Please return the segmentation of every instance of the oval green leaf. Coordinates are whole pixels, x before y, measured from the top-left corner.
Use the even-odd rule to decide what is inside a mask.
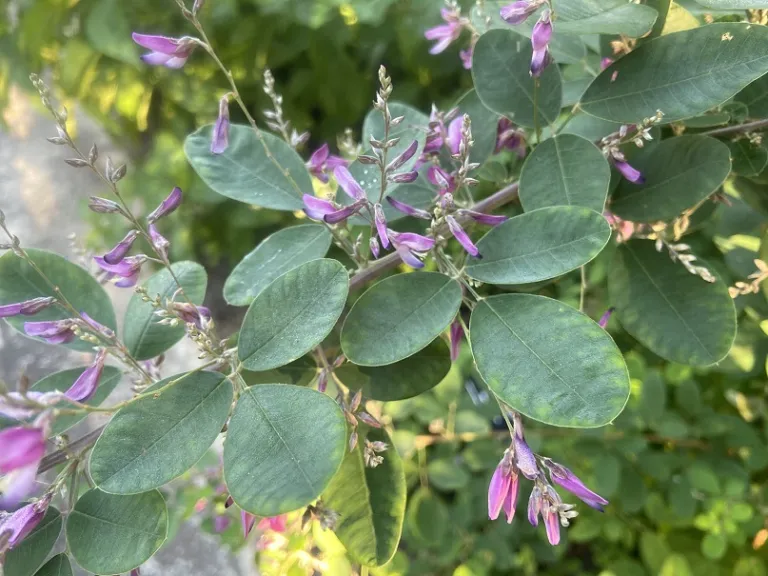
[[[62,553],[55,556],[48,561],[40,570],[35,573],[35,576],[72,576],[73,574],[71,564],[66,554]]]
[[[84,371],[87,367],[81,367],[61,371],[47,376],[36,383],[31,387],[31,391],[40,392],[66,391]],[[98,406],[105,401],[121,380],[122,374],[120,370],[112,366],[105,366],[96,393],[85,403],[90,406]],[[84,419],[88,413],[79,414],[64,414],[57,416],[52,425],[50,435],[52,437],[63,433]],[[61,406],[66,407],[67,402]]]
[[[136,360],[146,360],[158,356],[169,349],[185,336],[185,326],[173,327],[159,324],[160,319],[154,314],[156,310],[151,303],[142,301],[140,294],[133,294],[126,309],[124,324],[124,342]],[[189,299],[196,305],[201,305],[206,294],[207,276],[205,269],[195,262],[185,261],[174,263],[171,267]],[[150,277],[144,285],[150,298],[154,298],[159,295],[164,303],[176,293],[179,286],[166,268]],[[180,302],[186,302],[185,298],[180,295],[175,298]]]
[[[575,206],[553,206],[532,211],[512,218],[493,229],[477,243],[482,259],[471,260],[466,268],[467,275],[478,280],[494,284],[526,284],[557,277],[587,263],[599,254],[610,238],[610,227],[602,215],[587,208]]]
[[[443,274],[431,272],[419,272],[393,276],[375,284],[356,301],[345,320],[341,334],[341,346],[346,356],[352,363],[362,366],[381,366],[398,362],[421,350],[438,337],[454,318],[461,304],[461,289],[458,282]]]
[[[629,396],[629,379],[627,369],[619,349],[608,334],[586,315],[556,300],[530,294],[510,294],[486,298],[477,304],[470,319],[470,345],[480,374],[494,393],[512,408],[534,419],[553,426],[587,428],[603,426],[613,421],[622,411]]]
[[[85,312],[100,323],[114,330],[116,326],[115,314],[109,297],[102,287],[88,271],[57,254],[43,250],[33,249],[26,249],[27,254],[48,279],[60,289],[62,295],[76,310]],[[0,305],[19,302],[39,297],[59,296],[51,286],[25,261],[8,251],[0,259]],[[24,322],[54,320],[70,318],[74,315],[62,306],[54,305],[32,316],[23,316],[3,319],[22,334]],[[93,344],[76,339],[66,347],[83,351],[92,351]]]
[[[534,114],[534,80],[529,73],[532,51],[530,40],[510,30],[491,30],[480,37],[474,48],[472,72],[475,88],[480,99],[488,109],[508,117],[518,125],[530,128],[535,127]],[[542,124],[553,124],[557,118],[561,107],[562,97],[561,77],[557,66],[548,66],[538,80],[539,84],[537,99],[538,105],[538,121]]]
[[[747,106],[749,112],[749,116],[753,118],[759,118],[768,116],[768,76],[762,76],[747,86],[735,96],[735,100],[742,103]]]
[[[613,213],[624,219],[637,222],[649,222],[674,219],[685,210],[695,205],[717,190],[727,178],[731,168],[730,152],[727,145],[713,138],[699,135],[686,135],[664,140],[656,145],[640,150],[631,160],[632,165],[643,173],[646,179],[644,184],[635,184],[622,178],[611,199],[610,208]]]
[[[761,144],[753,144],[747,137],[728,144],[731,154],[733,172],[742,176],[756,176],[762,172],[768,163],[768,150]]]
[[[90,473],[94,483],[105,492],[120,494],[134,494],[160,487],[187,471],[201,458],[216,439],[227,419],[233,396],[232,384],[223,374],[212,372],[193,372],[178,375],[162,380],[147,390],[152,393],[171,383],[167,390],[140,399],[118,411],[110,421],[91,452],[90,461]]]
[[[332,237],[327,228],[316,224],[307,224],[283,229],[271,235],[265,239],[237,265],[227,279],[224,286],[224,298],[232,306],[248,306],[256,296],[277,278],[283,274],[307,262],[324,257],[331,245]]]
[[[346,269],[337,261],[329,259],[318,259],[304,264],[284,274],[263,290],[250,306],[242,324],[238,344],[238,355],[246,369],[254,371],[265,371],[285,365],[304,355],[320,343],[330,333],[343,310],[348,293],[349,278]]]
[[[158,490],[131,495],[113,495],[94,489],[85,493],[78,501],[69,515],[66,525],[67,542],[72,556],[80,567],[95,574],[117,574],[127,572],[141,565],[155,553],[167,538],[168,526],[168,513],[164,498]]]
[[[520,177],[520,201],[526,212],[540,208],[552,206],[584,206],[602,214],[611,178],[610,166],[598,148],[591,142],[581,137],[570,134],[563,134],[546,140],[536,147],[524,163]]]
[[[569,34],[620,34],[634,38],[638,38],[649,32],[657,19],[658,13],[654,8],[640,4],[628,3],[624,0],[555,0],[553,4],[553,10],[557,15],[556,27],[559,32]]]
[[[471,127],[474,143],[470,152],[470,162],[482,164],[494,152],[497,138],[497,127],[500,116],[486,107],[480,99],[474,88],[462,96],[456,104],[460,115],[467,114],[471,120]]]
[[[698,28],[661,36],[640,46],[605,69],[589,87],[581,100],[580,106],[586,113],[611,121],[627,123],[636,123],[660,110],[664,113],[663,122],[672,122],[699,115],[731,98],[751,82],[768,72],[768,53],[764,48],[768,41],[768,28],[744,23],[717,23]]]
[[[214,154],[210,152],[212,125],[203,126],[185,139],[184,151],[192,167],[207,185],[217,193],[235,200],[271,209],[292,211],[302,209],[302,193],[312,193],[311,179],[302,159],[293,148],[279,138],[266,132],[261,132],[260,136],[249,126],[234,124],[229,129],[229,145],[223,154]]]
[[[334,375],[348,387],[354,390],[362,389],[365,397],[373,400],[392,401],[405,399],[417,396],[438,385],[450,371],[451,363],[448,347],[444,340],[438,338],[425,348],[412,356],[390,365],[373,367],[362,366],[346,363],[334,371]]]
[[[49,506],[45,516],[38,526],[16,547],[5,554],[3,567],[7,576],[32,576],[43,563],[55,545],[61,531],[62,521],[60,512],[54,506]]]
[[[621,245],[617,251],[608,284],[610,300],[616,308],[616,314],[624,329],[645,346],[665,359],[683,364],[705,366],[720,362],[728,353],[736,335],[736,318],[735,307],[724,282],[719,279],[711,284],[690,273],[678,262],[672,262],[666,252],[658,253],[650,241],[635,240]]]
[[[224,476],[229,492],[239,507],[255,515],[270,517],[298,509],[309,504],[322,494],[339,468],[345,455],[347,435],[346,421],[337,403],[331,398],[312,389],[283,384],[265,384],[249,387],[241,396],[230,421],[224,448]]]
[[[403,463],[386,431],[370,429],[366,440],[386,442],[390,448],[383,453],[384,461],[373,469],[364,464],[363,449],[364,439],[359,440],[355,449],[346,455],[339,470],[322,496],[324,504],[340,515],[334,531],[352,559],[366,566],[382,566],[391,560],[397,550],[405,514],[407,490]],[[349,496],[356,493],[356,497]]]

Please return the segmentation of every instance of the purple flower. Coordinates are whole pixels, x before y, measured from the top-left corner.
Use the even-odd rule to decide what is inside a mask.
[[[254,525],[256,520],[255,516],[241,509],[241,520],[244,536],[246,539]]]
[[[572,493],[589,506],[603,512],[603,506],[609,505],[608,501],[586,487],[582,481],[571,471],[567,468],[554,462],[548,462],[547,464],[550,471],[550,475],[553,482]]]
[[[528,504],[527,512],[529,523],[534,526],[538,526],[538,517],[543,503],[543,499],[541,490],[537,484],[535,484],[531,492]]]
[[[526,156],[526,146],[524,136],[511,121],[504,117],[499,120],[497,127],[497,137],[495,149],[495,153],[499,153],[505,148],[516,152],[521,159]]]
[[[113,201],[94,196],[90,196],[88,206],[93,211],[99,213],[122,213],[123,211],[119,204]]]
[[[602,328],[606,328],[612,314],[615,310],[615,308],[613,307],[609,307],[607,311],[602,315],[598,322],[598,325]]]
[[[185,303],[173,302],[173,308],[174,310],[184,322],[193,324],[200,330],[204,329],[204,325],[211,319],[211,313],[208,307],[202,306],[196,306],[189,303]]]
[[[161,203],[147,218],[148,223],[153,223],[161,218],[170,214],[178,208],[182,201],[183,195],[182,190],[178,187],[174,187],[171,193]]]
[[[445,51],[451,43],[458,39],[462,30],[462,25],[459,15],[456,11],[445,8],[441,9],[441,15],[446,24],[435,26],[425,31],[424,35],[427,40],[433,40],[437,42],[430,48],[429,52],[434,55]]]
[[[214,154],[222,154],[227,148],[229,144],[229,134],[230,120],[228,104],[229,97],[226,95],[219,100],[219,113],[213,130],[210,151]]]
[[[512,3],[501,8],[500,15],[503,20],[509,24],[514,25],[521,24],[538,9],[540,2],[533,0],[521,0]]]
[[[461,226],[452,215],[447,215],[445,218],[451,232],[467,252],[469,254],[474,257],[480,257],[478,248],[474,244]]]
[[[374,206],[374,219],[380,241],[383,248],[388,248],[390,244],[390,241],[387,234],[387,222],[381,204],[377,203]]]
[[[460,152],[460,147],[462,136],[463,117],[459,116],[450,122],[448,129],[448,133],[445,142],[449,149],[452,155],[458,155]]]
[[[455,181],[453,177],[440,167],[436,165],[431,165],[427,171],[427,177],[428,181],[440,189],[439,192],[442,195],[453,191],[455,187]]]
[[[398,255],[403,262],[414,268],[423,268],[424,264],[416,254],[426,252],[432,249],[435,243],[434,239],[429,238],[415,233],[398,233],[389,229],[388,234],[393,244]]]
[[[125,258],[117,264],[113,265],[108,263],[101,257],[93,257],[96,264],[103,270],[119,277],[123,279],[114,284],[118,287],[132,287],[137,283],[141,267],[147,259],[146,255],[142,254]]]
[[[472,68],[473,47],[464,50],[460,50],[459,55],[463,65],[464,69],[469,70]]]
[[[92,318],[85,312],[81,310],[80,314],[83,319],[88,327],[98,334],[100,334],[109,339],[115,338],[115,332],[109,328],[103,325]]]
[[[530,71],[531,76],[538,77],[550,62],[551,59],[549,54],[548,45],[552,35],[551,14],[549,10],[544,10],[533,29],[531,39],[533,50]]]
[[[7,509],[12,508],[31,494],[35,488],[35,480],[40,462],[45,453],[45,443],[49,428],[50,414],[45,413],[37,419],[32,427],[22,426],[8,428],[0,432],[0,474],[5,475],[3,492],[0,498],[0,509]]]
[[[641,185],[646,181],[642,173],[633,167],[622,158],[614,158],[613,163],[617,170],[622,174],[624,178],[633,183]]]
[[[21,302],[4,305],[0,305],[0,318],[5,318],[20,315],[33,315],[42,310],[48,307],[54,303],[56,299],[52,297],[39,297]]]
[[[329,180],[327,172],[331,171],[340,166],[348,167],[348,162],[344,159],[338,156],[330,155],[328,143],[325,143],[313,153],[306,165],[310,173],[326,184]]]
[[[231,521],[229,517],[225,515],[218,515],[214,517],[213,521],[214,533],[221,533],[225,531],[230,525]]]
[[[536,479],[539,475],[539,470],[534,454],[522,436],[523,435],[515,433],[513,442],[514,444],[514,450],[515,464],[520,471],[527,479],[532,480]]]
[[[50,498],[45,498],[41,501],[29,504],[4,517],[0,521],[0,541],[5,542],[0,548],[0,557],[5,552],[16,547],[28,534],[34,530],[44,517],[50,502]]]
[[[552,546],[558,545],[560,541],[560,518],[556,507],[549,500],[545,499],[543,500],[541,508],[541,514],[544,521],[546,531],[549,542]]]
[[[90,399],[96,392],[103,371],[106,355],[106,351],[103,347],[97,354],[93,364],[84,370],[65,394],[68,399],[82,403]]]
[[[508,220],[508,217],[503,215],[491,215],[478,212],[468,209],[460,209],[458,212],[459,215],[466,215],[475,221],[485,225],[494,226],[498,225]]]
[[[614,61],[613,59],[608,57],[604,57],[601,61],[600,67],[601,71],[604,70],[611,65]]]
[[[488,499],[488,506],[489,516],[491,520],[497,519],[502,509],[504,510],[507,517],[507,522],[512,523],[515,513],[519,484],[519,476],[515,465],[512,459],[511,450],[506,450],[493,475],[489,486]]]
[[[152,65],[161,65],[169,68],[176,69],[181,68],[186,62],[189,56],[194,49],[196,42],[194,39],[186,37],[178,39],[154,35],[146,35],[133,32],[132,37],[135,43],[151,51],[140,58],[146,63]]]
[[[116,265],[126,256],[139,234],[138,230],[131,230],[113,249],[103,256],[103,260],[110,265]]]
[[[164,259],[167,258],[168,250],[170,243],[165,237],[161,235],[157,229],[155,224],[151,223],[148,227],[148,232],[153,247],[156,253]]]
[[[262,518],[259,523],[257,527],[261,530],[271,530],[277,532],[284,532],[287,527],[287,518],[285,514],[273,517]]]
[[[389,176],[389,180],[394,183],[411,183],[418,179],[418,172],[414,170]]]
[[[459,357],[461,342],[464,335],[464,331],[461,323],[458,318],[450,325],[450,357],[452,362],[456,361]]]
[[[65,319],[61,320],[32,322],[25,322],[24,326],[24,330],[27,335],[41,338],[51,344],[62,344],[70,342],[76,337],[72,329],[76,323],[73,319]]]
[[[365,192],[358,182],[353,177],[346,166],[337,166],[333,172],[335,178],[342,189],[348,196],[354,200],[365,200],[366,196]]]
[[[334,212],[324,216],[324,221],[330,224],[335,224],[344,221],[361,210],[367,200],[360,200],[351,205],[339,209]]]
[[[431,220],[431,216],[429,212],[409,205],[390,196],[386,198],[387,200],[393,208],[406,215],[427,220]]]
[[[392,171],[396,170],[401,167],[407,162],[414,156],[418,149],[418,143],[415,139],[402,153],[389,163],[387,167],[387,171]]]
[[[308,217],[314,220],[323,221],[325,216],[333,213],[339,210],[339,206],[330,200],[316,197],[308,194],[303,194],[304,211]]]
[[[512,523],[515,514],[518,496],[519,476],[515,473],[512,478],[503,506],[507,519],[508,524]]]

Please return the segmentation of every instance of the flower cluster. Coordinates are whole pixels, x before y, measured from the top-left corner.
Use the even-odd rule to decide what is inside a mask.
[[[447,0],[446,7],[441,9],[441,17],[445,23],[425,30],[424,36],[427,40],[434,41],[434,45],[430,48],[429,52],[434,55],[444,52],[454,41],[458,40],[464,29],[470,30],[472,36],[469,46],[465,49],[460,50],[459,55],[464,69],[471,69],[474,44],[479,36],[472,25],[470,20],[462,15],[461,9],[455,1]]]
[[[488,494],[488,512],[491,520],[497,519],[503,508],[508,524],[512,522],[515,514],[521,475],[533,483],[527,510],[528,520],[534,526],[538,526],[540,517],[544,523],[548,539],[552,546],[560,543],[560,527],[567,527],[571,519],[578,515],[573,506],[563,502],[553,485],[557,485],[572,493],[588,505],[602,512],[608,501],[587,488],[581,480],[567,468],[549,459],[536,455],[525,441],[521,418],[514,413],[514,430],[512,442],[497,467],[490,482]]]
[[[644,119],[640,125],[622,125],[618,131],[601,139],[599,145],[604,155],[622,175],[625,179],[636,184],[643,184],[645,180],[643,174],[628,163],[624,154],[620,149],[621,145],[631,142],[642,149],[645,141],[653,140],[650,131],[653,126],[661,121],[663,113],[659,110],[653,117]]]

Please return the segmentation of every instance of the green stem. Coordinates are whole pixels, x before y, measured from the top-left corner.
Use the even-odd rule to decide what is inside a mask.
[[[538,114],[539,81],[539,79],[535,77],[534,81],[533,100],[533,116],[534,128],[536,136],[536,144],[538,145],[541,141],[541,128],[539,123]]]
[[[584,310],[585,296],[587,288],[586,266],[581,266],[580,271],[581,282],[580,287],[579,311],[583,312]]]

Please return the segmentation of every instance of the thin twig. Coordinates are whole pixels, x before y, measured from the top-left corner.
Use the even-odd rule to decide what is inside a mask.
[[[762,119],[756,121],[735,125],[718,128],[700,133],[700,134],[712,136],[717,136],[748,132],[752,131],[756,131],[768,128],[768,119]]]

